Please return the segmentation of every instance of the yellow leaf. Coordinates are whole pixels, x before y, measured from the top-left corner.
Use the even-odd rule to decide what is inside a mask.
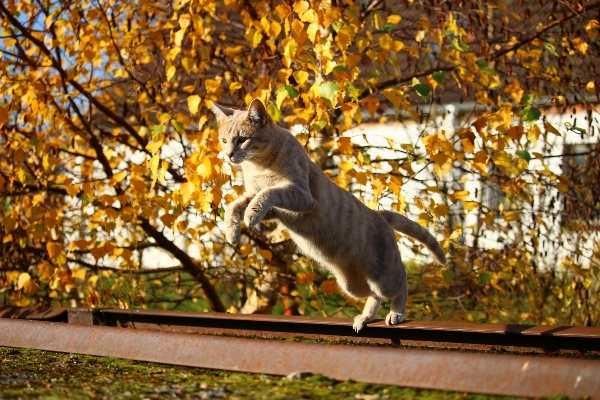
[[[492,158],[495,164],[499,166],[504,167],[506,168],[510,166],[512,162],[512,157],[504,151],[500,151],[502,152],[495,153]]]
[[[544,127],[546,130],[546,132],[549,132],[554,134],[558,136],[561,136],[560,132],[555,128],[554,127],[554,126],[547,122],[544,123]]]
[[[421,213],[417,221],[421,226],[426,227],[427,227],[429,223],[431,218],[430,217],[427,213]]]
[[[393,104],[395,108],[399,110],[401,105],[403,101],[403,98],[404,92],[400,90],[392,88],[388,88],[383,91],[383,95]]]
[[[294,71],[293,75],[296,81],[299,85],[303,84],[307,79],[309,75],[308,72],[300,70],[295,72]]]
[[[299,17],[300,16],[301,16],[309,9],[310,5],[307,1],[298,1],[293,4],[293,9]]]
[[[326,295],[331,296],[334,294],[338,291],[338,286],[336,281],[334,280],[327,280],[322,282],[320,287]]]
[[[186,182],[182,184],[181,183],[180,192],[182,199],[183,204],[186,205],[189,203],[196,189],[196,188],[193,182]]]
[[[389,50],[392,48],[394,40],[387,34],[383,35],[379,38],[379,44],[381,48],[385,50]]]
[[[99,275],[93,275],[88,278],[87,282],[90,286],[95,287],[96,284],[99,278]]]
[[[49,258],[54,259],[60,255],[63,250],[63,246],[60,243],[56,242],[47,242],[46,247],[48,252]]]
[[[204,179],[208,179],[212,177],[212,164],[210,159],[208,158],[204,158],[201,163],[197,166],[196,171],[197,174]]]
[[[469,153],[473,153],[475,148],[474,149],[474,145],[469,139],[465,138],[466,139],[461,139],[461,143],[465,152]]]
[[[73,197],[77,196],[80,191],[80,186],[76,184],[70,185],[71,184],[66,184],[65,187],[65,189],[69,195],[69,196]]]
[[[96,53],[93,49],[88,46],[88,47],[85,48],[83,52],[85,58],[89,61],[93,61],[94,57],[95,57]]]
[[[534,123],[527,132],[527,140],[534,144],[538,142],[537,141],[541,133],[541,131],[538,125]]]
[[[242,86],[243,86],[241,82],[232,82],[229,87],[230,93],[234,93],[236,91],[242,88]]]
[[[476,208],[477,208],[478,204],[477,202],[473,201],[463,201],[463,205],[466,210],[471,211]]]
[[[391,138],[389,137],[387,137],[385,138],[389,145],[392,150],[395,151],[395,144]]]
[[[194,64],[193,60],[189,58],[186,57],[181,60],[181,63],[184,68],[188,74],[192,72],[193,72]]]
[[[180,29],[175,33],[174,42],[175,46],[181,46],[182,41],[185,33],[185,30],[184,29]]]
[[[239,251],[242,256],[248,255],[252,250],[252,246],[251,244],[241,245]]]
[[[44,280],[48,281],[52,278],[54,271],[54,267],[46,262],[42,262],[37,266],[37,270]]]
[[[585,27],[586,31],[588,31],[588,32],[593,29],[597,29],[600,28],[600,26],[599,22],[595,19],[594,20],[590,20],[588,24]]]
[[[176,72],[176,67],[171,65],[171,66],[168,67],[166,71],[166,76],[167,80],[171,80],[174,76]]]
[[[596,89],[595,86],[595,82],[593,81],[591,81],[587,83],[586,87],[586,91],[591,93],[595,93]]]
[[[185,31],[190,24],[191,22],[191,18],[190,14],[184,13],[179,16],[179,23],[181,30],[183,30]]]
[[[400,15],[394,14],[393,15],[389,15],[387,18],[386,23],[391,24],[396,24],[400,22],[402,18]]]
[[[453,194],[454,198],[455,198],[463,202],[467,200],[467,198],[470,193],[468,190],[459,190],[461,191],[457,191]]]
[[[151,189],[153,188],[157,179],[157,173],[160,161],[160,157],[158,154],[154,156],[151,158],[149,165],[152,175],[153,179],[151,185]]]
[[[574,46],[580,53],[585,55],[587,51],[588,47],[588,45],[583,39],[579,38],[576,38],[572,40],[573,47]]]
[[[2,127],[8,120],[8,110],[5,108],[1,106],[0,107],[0,127]]]
[[[31,276],[28,273],[24,272],[19,275],[17,289],[20,290],[22,289],[24,285],[27,281],[31,280]]]
[[[314,10],[310,9],[302,14],[301,19],[301,21],[311,23],[315,22],[318,19]]]
[[[113,175],[113,180],[117,183],[119,183],[124,180],[127,174],[127,172],[128,171],[124,170]]]
[[[436,206],[433,211],[435,215],[439,218],[447,215],[448,209],[447,205],[441,204],[437,206]]]
[[[88,271],[87,269],[83,268],[74,268],[71,273],[72,277],[76,278],[80,280],[85,281],[86,275]]]
[[[23,285],[23,290],[26,295],[32,296],[36,294],[39,288],[39,286],[37,283],[30,279]]]
[[[191,114],[196,114],[198,111],[201,100],[200,96],[196,95],[192,95],[187,98],[188,108]]]
[[[297,274],[296,275],[297,282],[300,284],[307,284],[315,281],[316,275],[314,272],[310,272],[302,271]]]
[[[319,24],[316,22],[312,22],[309,26],[307,30],[307,34],[309,39],[312,43],[315,43],[318,38],[317,34],[319,31]]]
[[[209,93],[213,93],[217,91],[220,87],[220,81],[211,79],[206,79],[205,82],[205,86],[208,94]]]
[[[344,160],[346,161],[342,161],[338,166],[342,171],[346,172],[354,168],[354,162],[353,162],[349,160]]]
[[[503,215],[504,220],[508,222],[514,221],[518,220],[520,216],[519,215],[517,212],[513,211],[505,211]]]
[[[356,112],[359,106],[355,103],[347,102],[349,103],[344,103],[341,107],[341,109],[345,116],[351,118]],[[350,143],[349,139],[348,138],[348,143]]]
[[[374,98],[370,97],[368,98],[364,98],[361,102],[361,103],[366,110],[370,113],[373,118],[375,117],[375,114],[379,106],[380,102],[377,98]]]
[[[270,262],[272,259],[272,255],[271,251],[264,249],[259,249],[258,252],[258,254],[262,256],[262,257]]]
[[[150,143],[146,146],[146,150],[147,150],[153,155],[156,153],[163,144],[163,143],[162,139],[161,141],[158,141]]]

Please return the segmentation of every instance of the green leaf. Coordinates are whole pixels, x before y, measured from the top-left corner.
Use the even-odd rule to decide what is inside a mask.
[[[82,202],[84,206],[87,206],[89,204],[90,200],[88,196],[89,195],[83,194],[81,197]]]
[[[532,158],[529,152],[524,150],[523,150],[515,152],[517,153],[515,154],[522,159],[526,160],[528,163]]]
[[[433,72],[433,78],[441,87],[444,83],[446,78],[447,73],[448,72],[444,71]]]
[[[533,93],[529,93],[529,94],[523,96],[521,100],[522,103],[527,105],[531,105],[533,101],[534,97],[534,95]]]
[[[461,52],[465,52],[469,50],[469,46],[467,44],[461,43],[456,38],[452,40],[452,44],[454,48],[455,49]]]
[[[541,117],[541,113],[540,110],[532,106],[528,106],[523,109],[519,114],[525,122],[531,123],[537,121]]]
[[[320,131],[321,130],[327,126],[327,122],[324,120],[320,120],[315,122],[312,124],[312,127],[316,130]]]
[[[156,136],[156,135],[161,133],[165,131],[165,126],[163,125],[155,125],[151,127],[151,132],[152,136]]]
[[[337,64],[333,69],[333,70],[341,72],[346,71],[346,69],[345,65],[341,64]]]
[[[327,100],[331,101],[336,95],[339,89],[338,85],[336,83],[332,82],[324,82],[319,86],[318,91],[318,96]]]
[[[551,43],[545,43],[544,47],[545,47],[546,51],[547,50],[553,55],[557,57],[560,55],[557,53],[555,48],[553,44]]]
[[[419,84],[414,85],[414,88],[419,95],[424,98],[426,98],[429,94],[431,90],[431,86],[427,84],[423,84],[419,83]]]
[[[479,274],[477,281],[480,285],[485,285],[489,283],[491,279],[491,275],[489,272],[485,271],[483,271],[483,272]]]
[[[449,285],[451,284],[455,276],[455,272],[449,269],[446,270],[442,272],[444,273],[442,274],[445,282]]]
[[[391,34],[391,31],[394,25],[392,24],[385,24],[383,27],[384,30],[389,34]]]
[[[171,122],[172,124],[179,133],[184,133],[185,129],[183,124],[180,122],[174,119],[172,119]]]
[[[343,26],[343,22],[341,21],[336,21],[338,22],[333,22],[331,25],[335,32],[338,32],[341,28]]]
[[[291,100],[299,96],[299,91],[292,86],[288,85],[285,85],[284,87],[288,94]]]
[[[481,59],[476,62],[476,63],[479,68],[486,74],[491,75],[495,75],[496,73],[494,69],[490,68],[486,61],[482,59]]]
[[[349,94],[355,102],[359,102],[358,97],[360,95],[360,91],[349,81],[346,81],[346,82],[345,86]]]
[[[568,130],[570,130],[574,131],[582,135],[586,135],[587,134],[587,130],[583,128],[577,127],[573,127]]]
[[[281,112],[277,105],[273,103],[270,103],[267,107],[267,109],[270,115],[274,122],[278,122],[281,117]]]

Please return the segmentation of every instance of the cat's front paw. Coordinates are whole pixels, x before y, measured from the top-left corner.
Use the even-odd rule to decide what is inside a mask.
[[[239,242],[240,235],[241,231],[238,223],[237,225],[228,227],[226,230],[225,235],[226,233],[226,239],[230,244],[235,245]]]
[[[247,226],[253,226],[259,223],[264,217],[266,213],[262,211],[259,207],[251,207],[249,206],[246,210],[244,216],[244,222],[245,222]]]
[[[363,316],[361,315],[359,315],[354,318],[353,328],[357,333],[365,327],[367,322]]]
[[[390,326],[391,325],[396,325],[402,323],[404,320],[404,316],[403,314],[393,313],[389,313],[386,317],[386,325]]]

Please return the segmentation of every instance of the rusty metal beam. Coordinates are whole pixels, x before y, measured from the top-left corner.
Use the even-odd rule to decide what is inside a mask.
[[[0,318],[28,319],[59,322],[67,322],[68,315],[67,314],[67,309],[63,307],[22,307],[2,305],[0,308]]]
[[[600,362],[580,359],[503,355],[441,351],[398,349],[375,347],[331,345],[208,336],[181,333],[140,330],[11,319],[0,319],[0,346],[41,349],[51,351],[116,357],[136,360],[234,371],[283,375],[299,371],[318,373],[337,380],[351,380],[381,384],[488,394],[533,397],[563,395],[574,397],[590,396],[596,399],[600,394]]]
[[[534,352],[543,353],[560,351],[573,353],[600,352],[600,328],[557,326],[542,326],[507,324],[481,324],[458,322],[410,321],[394,326],[386,326],[382,320],[371,324],[357,334],[352,330],[352,318],[337,318],[211,313],[203,313],[168,311],[102,309],[98,310],[76,309],[69,309],[69,321],[81,323],[82,318],[100,325],[114,326],[174,332],[194,333],[243,337],[282,338],[300,337],[309,339],[374,344],[393,344],[414,347],[452,348],[480,350],[504,350],[514,352]]]

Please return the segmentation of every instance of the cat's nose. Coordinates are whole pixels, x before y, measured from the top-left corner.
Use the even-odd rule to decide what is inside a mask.
[[[232,152],[227,154],[230,160],[233,156],[235,154],[233,153],[235,152]]]

